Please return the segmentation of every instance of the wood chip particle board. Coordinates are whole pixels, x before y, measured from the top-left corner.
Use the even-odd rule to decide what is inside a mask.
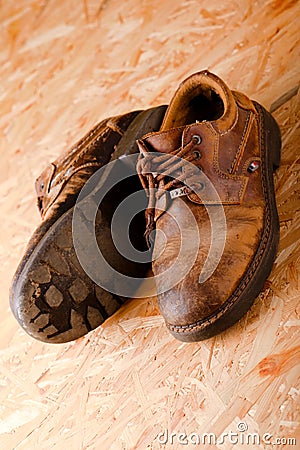
[[[0,3],[0,136],[0,261],[1,311],[0,344],[0,449],[62,449],[134,449],[183,448],[178,442],[159,444],[159,432],[214,433],[235,432],[243,422],[249,432],[298,439],[299,447],[299,360],[300,345],[299,268],[300,251],[299,238],[300,202],[299,179],[299,25],[299,1],[203,1],[191,0],[103,1],[48,0],[44,1],[21,0]],[[224,78],[232,88],[239,89],[272,109],[281,127],[283,140],[282,163],[275,176],[277,201],[281,226],[280,248],[273,270],[264,289],[251,309],[239,323],[224,333],[202,343],[184,344],[173,339],[166,330],[155,298],[130,301],[101,327],[75,342],[63,345],[48,345],[33,340],[18,327],[8,308],[8,290],[13,273],[31,234],[39,221],[34,192],[34,181],[43,168],[102,118],[129,110],[168,102],[179,84],[188,74],[207,68]],[[213,444],[210,448],[225,450],[239,447],[227,442],[223,444]],[[271,448],[263,442],[250,447],[256,449]],[[298,448],[281,444],[275,448]]]

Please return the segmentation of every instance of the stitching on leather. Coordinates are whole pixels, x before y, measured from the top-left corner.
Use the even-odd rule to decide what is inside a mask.
[[[246,187],[248,182],[248,178],[244,175],[229,174],[224,172],[220,170],[219,165],[219,153],[220,135],[209,122],[204,122],[205,126],[215,135],[214,147],[213,164],[214,171],[215,171],[219,178],[240,183],[240,186],[238,194],[238,198],[233,198],[231,197],[225,200],[221,199],[221,204],[239,204],[241,201],[245,192]],[[198,200],[197,196],[193,194],[187,197],[192,197],[191,200],[198,204],[216,204],[216,202],[207,200],[206,201]]]
[[[90,143],[84,147],[74,160],[73,159],[72,165],[78,162],[78,160],[84,156],[89,150],[91,147],[92,146],[97,144],[100,140],[104,138],[107,133],[108,135],[109,129],[108,131],[108,126],[106,123],[106,126],[103,131],[103,132],[93,139],[92,139]]]
[[[102,121],[77,144],[73,148],[70,153],[67,154],[65,158],[62,159],[56,167],[59,171],[59,166],[63,165],[66,159],[71,159],[72,155],[78,151],[77,157],[70,161],[71,164],[69,168],[77,162],[90,148],[90,146],[98,142],[107,132],[107,127],[105,127],[101,133],[96,136],[99,131],[99,129],[103,127],[106,121]],[[64,180],[65,174],[68,169],[64,169],[66,170],[56,179],[54,184],[50,188],[50,189]],[[87,144],[88,140],[90,142]]]
[[[238,119],[238,108],[236,105],[236,110],[235,119],[231,127],[225,131],[223,132],[218,131],[221,136],[225,135],[229,132],[236,126]]]
[[[220,170],[219,165],[219,150],[220,142],[219,137],[217,134],[218,139],[215,139],[214,150],[213,167],[215,171],[219,176],[221,178],[229,180],[235,180],[242,181],[244,177],[240,175],[230,174],[224,172]]]
[[[184,130],[187,127],[183,126],[180,126],[182,127],[177,127],[170,130],[167,130],[159,132],[159,136],[160,135],[166,135],[164,134],[172,135],[177,134],[180,129]],[[151,132],[145,135],[140,139],[143,141],[145,141],[151,137],[156,135],[158,132]]]
[[[74,153],[78,152],[78,155],[72,161],[72,165],[76,164],[77,161],[89,150],[91,145],[97,144],[110,130],[114,131],[123,136],[124,132],[118,125],[113,122],[121,118],[123,116],[115,116],[103,120],[97,124],[76,144],[71,149],[60,161],[58,158],[59,166],[63,165],[66,160],[71,159]],[[59,184],[64,177],[64,174],[60,174],[62,175],[55,181]]]
[[[113,131],[117,132],[122,137],[124,134],[124,132],[118,125],[111,121],[110,121],[108,122],[107,123],[107,127],[111,129]]]
[[[243,151],[245,147],[246,140],[246,136],[250,136],[249,135],[252,125],[253,120],[253,116],[250,111],[248,114],[246,118],[244,129],[243,131],[241,140],[233,161],[232,162],[229,173],[232,174],[237,168],[239,164],[243,154]]]
[[[113,120],[117,120],[122,116],[116,116],[104,120],[100,122],[82,138],[64,158],[60,162],[59,160],[59,165],[62,165],[66,159],[71,159],[71,156],[78,151],[79,152],[76,158],[73,159],[70,167],[77,163],[80,158],[81,158],[87,153],[91,146],[96,144],[107,134],[112,130],[123,136],[124,132],[122,129],[112,122]],[[65,179],[65,174],[68,169],[67,169],[55,180],[57,185]],[[99,134],[102,127],[103,129]]]
[[[238,201],[240,202],[243,196],[248,180],[249,179],[245,179],[245,176],[241,175],[229,174],[222,172],[219,167],[218,156],[219,158],[219,147],[220,143],[219,140],[220,140],[218,135],[218,139],[215,140],[213,166],[215,171],[218,175],[220,178],[230,180],[239,181],[241,184],[241,188],[240,186],[238,197]],[[235,202],[236,204],[236,200],[232,198],[228,200],[231,202]]]
[[[238,196],[239,196],[239,199],[242,199],[244,195],[248,182],[248,177],[245,177],[245,178],[242,183],[241,188],[240,188]]]
[[[167,324],[168,328],[173,331],[180,332],[186,332],[197,329],[205,328],[205,325],[213,323],[219,319],[222,315],[228,311],[245,288],[248,285],[249,281],[256,269],[259,264],[261,257],[265,250],[269,237],[271,225],[270,210],[269,200],[267,194],[268,194],[266,184],[266,176],[264,172],[263,173],[262,179],[263,188],[266,200],[266,225],[264,229],[264,235],[259,248],[257,254],[254,258],[251,268],[246,275],[243,282],[239,286],[239,287],[221,308],[218,312],[214,313],[210,318],[205,319],[205,321],[199,321],[191,325],[179,326]],[[259,132],[259,139],[262,149],[265,145],[265,133]],[[264,131],[264,125],[262,121],[259,117],[261,127],[260,129]],[[264,152],[262,152],[262,156],[264,156]]]
[[[76,173],[81,170],[85,168],[92,167],[102,167],[102,163],[98,162],[91,163],[93,162],[89,163],[86,163],[82,165],[77,167],[68,177],[69,178],[64,178],[51,189],[59,188],[50,202],[47,206],[43,211],[43,213],[42,217],[44,217],[49,210],[50,208],[55,202],[65,186]],[[49,195],[48,198],[50,197],[51,199],[51,195]]]
[[[238,288],[222,306],[219,310],[206,319],[189,325],[176,325],[166,324],[171,331],[182,333],[198,330],[198,331],[215,322],[225,313],[230,309],[240,295],[248,285],[260,262],[261,258],[265,251],[266,246],[270,236],[271,226],[271,210],[268,193],[267,182],[268,162],[265,159],[265,147],[266,143],[265,138],[265,127],[262,108],[257,103],[257,106],[260,110],[259,120],[260,126],[258,131],[259,137],[260,149],[264,149],[261,153],[262,161],[265,170],[262,171],[262,183],[264,194],[266,201],[264,234],[262,238],[256,254],[253,259],[253,263],[249,268],[242,282]]]
[[[76,151],[80,151],[82,148],[86,146],[87,141],[92,140],[93,140],[95,135],[99,132],[99,129],[103,127],[107,121],[111,119],[109,118],[110,119],[105,119],[97,124],[78,142],[72,147],[70,151],[68,151],[64,158],[60,161],[60,164],[63,164],[65,160],[70,158]]]

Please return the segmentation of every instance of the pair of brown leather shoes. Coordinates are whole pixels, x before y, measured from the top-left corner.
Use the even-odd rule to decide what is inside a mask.
[[[232,325],[247,311],[262,288],[275,259],[279,235],[279,226],[273,184],[273,170],[279,165],[281,144],[279,128],[272,116],[260,105],[239,92],[231,91],[221,79],[206,70],[189,77],[180,85],[168,107],[162,106],[145,111],[137,111],[102,121],[66,154],[45,170],[37,182],[38,203],[44,220],[33,236],[13,280],[10,299],[13,312],[21,325],[31,336],[46,342],[65,342],[79,337],[98,326],[120,306],[128,296],[133,296],[137,283],[143,280],[150,265],[149,259],[129,258],[115,243],[130,235],[127,246],[135,248],[138,254],[147,253],[143,235],[146,226],[146,240],[151,250],[153,277],[143,282],[155,282],[160,310],[172,335],[183,341],[197,341],[211,337]],[[131,209],[133,203],[136,208],[130,228],[122,223],[122,214],[116,226],[115,214],[120,208]],[[88,248],[91,241],[96,243],[112,271],[108,270],[104,261],[97,270],[97,254]],[[141,188],[139,180],[145,191],[143,207],[137,200],[126,204],[127,198],[135,198]],[[96,207],[92,208],[75,210],[77,203],[83,205],[91,196]],[[137,160],[137,167],[123,176],[123,169]],[[105,183],[109,185],[105,194],[98,196]],[[83,196],[81,190],[95,180]],[[90,237],[87,224],[91,224],[94,230]],[[122,288],[122,282],[129,285],[133,290]],[[110,164],[115,160],[119,165],[117,169]],[[145,220],[141,209],[146,209]]]

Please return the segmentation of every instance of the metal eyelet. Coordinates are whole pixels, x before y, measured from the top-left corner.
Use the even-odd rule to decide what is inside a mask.
[[[199,145],[202,141],[202,139],[200,135],[196,134],[192,136],[192,139],[196,141],[196,145]]]
[[[193,150],[193,153],[195,156],[197,160],[201,158],[202,155],[201,154],[199,151],[195,150],[194,152]]]
[[[43,190],[45,186],[44,187],[44,182],[41,182],[40,185],[40,189]]]
[[[260,165],[258,161],[252,161],[248,167],[247,170],[249,173],[253,173],[254,172],[258,169]]]

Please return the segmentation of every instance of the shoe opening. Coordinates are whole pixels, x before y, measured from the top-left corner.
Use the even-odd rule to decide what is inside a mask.
[[[178,127],[202,121],[213,121],[217,120],[223,116],[225,109],[224,101],[219,93],[210,85],[201,83],[202,84],[188,84],[183,86],[175,97],[164,120],[161,130],[173,127]]]
[[[187,123],[193,123],[197,121],[213,121],[219,119],[224,113],[224,105],[222,100],[220,96],[213,90],[209,87],[201,86],[202,89],[200,93],[199,93],[190,100],[187,108],[187,112],[186,119]]]

